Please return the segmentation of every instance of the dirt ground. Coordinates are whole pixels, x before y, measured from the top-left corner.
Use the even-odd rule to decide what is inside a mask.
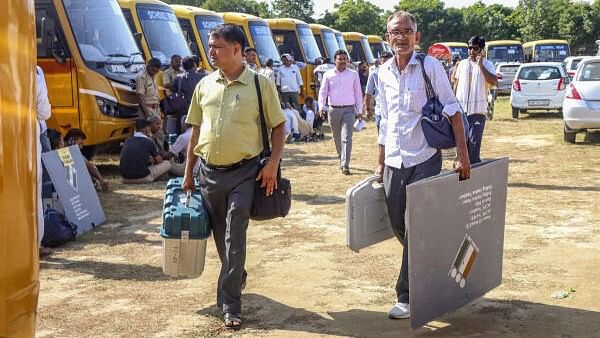
[[[355,254],[346,248],[344,209],[345,190],[372,173],[376,159],[375,126],[371,123],[365,131],[355,134],[351,176],[343,176],[338,168],[332,140],[287,146],[283,172],[293,183],[293,203],[290,215],[284,219],[250,224],[246,267],[249,273],[248,285],[243,296],[244,330],[234,334],[224,332],[215,303],[215,287],[219,266],[214,244],[209,242],[205,271],[200,278],[175,280],[164,275],[160,267],[161,239],[158,233],[165,182],[135,186],[120,185],[115,157],[101,159],[101,170],[109,177],[114,191],[101,195],[108,222],[41,261],[41,285],[38,316],[38,337],[197,337],[229,335],[268,337],[391,337],[412,336],[443,337],[600,337],[600,202],[600,136],[579,134],[577,146],[562,142],[562,121],[558,113],[525,113],[517,120],[511,119],[507,97],[500,97],[495,118],[487,124],[482,157],[510,157],[509,197],[506,222],[503,284],[484,297],[418,330],[410,330],[408,320],[387,320],[387,311],[395,299],[394,287],[401,258],[401,246],[394,238]],[[576,292],[561,300],[551,298],[552,292],[571,288]]]

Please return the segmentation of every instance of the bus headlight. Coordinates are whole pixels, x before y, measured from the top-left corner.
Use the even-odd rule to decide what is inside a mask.
[[[103,115],[109,116],[111,117],[115,117],[119,115],[119,109],[117,103],[100,97],[96,97],[96,100],[99,107],[99,109]]]

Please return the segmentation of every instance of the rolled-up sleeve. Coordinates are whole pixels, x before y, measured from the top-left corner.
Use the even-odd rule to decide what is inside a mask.
[[[462,110],[453,92],[448,78],[442,64],[438,61],[428,56],[425,60],[429,60],[432,65],[432,73],[431,80],[435,92],[438,96],[440,103],[444,106],[443,111],[446,115],[451,116],[458,112]]]

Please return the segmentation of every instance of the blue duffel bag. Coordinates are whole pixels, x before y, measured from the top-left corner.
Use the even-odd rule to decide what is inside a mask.
[[[55,209],[49,208],[44,213],[44,235],[41,244],[45,247],[58,247],[74,239],[77,233],[77,225],[70,223],[62,213]]]

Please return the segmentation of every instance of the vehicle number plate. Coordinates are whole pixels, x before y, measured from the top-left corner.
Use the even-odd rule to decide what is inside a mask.
[[[548,100],[529,100],[528,102],[530,106],[548,106],[550,101]]]

